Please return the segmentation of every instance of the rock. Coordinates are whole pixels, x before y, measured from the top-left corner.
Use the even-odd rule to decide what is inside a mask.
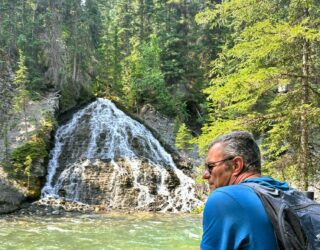
[[[23,190],[19,189],[14,183],[10,181],[6,178],[0,176],[0,214],[10,213],[15,211],[19,209],[21,205],[21,203],[25,200],[25,196],[23,192]]]
[[[152,105],[146,103],[140,110],[138,116],[138,120],[144,124],[147,128],[151,130],[156,138],[160,141],[162,145],[171,155],[174,161],[178,168],[182,170],[186,175],[194,177],[195,175],[195,168],[200,165],[201,160],[199,156],[196,148],[189,152],[181,152],[176,148],[175,143],[175,120],[164,115],[160,112],[155,109]]]
[[[140,109],[139,116],[148,127],[150,127],[158,133],[161,137],[161,138],[166,144],[171,145],[174,147],[175,143],[175,120],[172,118],[167,117],[160,112],[155,109],[152,105],[148,104],[146,104]]]
[[[54,117],[54,113],[57,108],[58,102],[57,93],[48,93],[38,101],[29,100],[24,111],[25,112],[10,112],[10,119],[3,121],[0,118],[0,167],[2,164],[8,167],[5,168],[12,177],[22,185],[28,186],[28,190],[23,194],[29,199],[35,199],[39,198],[41,189],[44,182],[47,171],[46,147],[48,146],[51,132],[46,123],[42,123],[43,119],[49,117]],[[17,166],[24,164],[24,154],[29,156],[40,152],[33,153],[35,149],[27,144],[41,141],[42,139],[44,144],[38,144],[42,146],[34,147],[44,151],[41,152],[42,157],[38,157],[37,159],[32,159],[29,170],[29,174],[27,177],[25,166],[17,168],[13,163],[17,163]],[[16,190],[11,181],[7,181],[5,190],[0,190],[0,196],[7,196],[1,192],[11,189]],[[18,156],[17,159],[18,163],[12,160],[12,153],[16,150]],[[0,174],[1,178],[6,181],[8,177]],[[2,129],[3,126],[7,129]],[[25,152],[30,149],[30,152]]]
[[[21,113],[23,112],[11,114],[10,119],[11,123],[6,125],[11,129],[7,131],[5,136],[0,136],[0,162],[4,160],[3,156],[9,151],[10,153],[16,148],[29,139],[35,130],[36,130],[40,127],[40,123],[46,113],[53,116],[58,106],[58,98],[56,93],[49,93],[39,101],[29,101],[26,106],[26,110],[25,114]],[[39,170],[42,173],[46,171]],[[8,149],[6,145],[10,145]],[[27,117],[27,120],[24,118]]]
[[[194,182],[190,177],[192,171],[192,165],[178,156],[174,158],[176,162],[181,161],[181,166],[176,166],[170,154],[161,146],[152,133],[141,124],[127,116],[110,101],[101,98],[75,113],[70,121],[58,128],[55,137],[56,144],[52,151],[48,169],[49,178],[43,190],[44,196],[59,196],[66,199],[92,205],[102,205],[115,209],[137,209],[142,210],[157,209],[189,211],[200,202],[194,195]]]
[[[52,211],[52,213],[50,214],[55,215],[59,215],[60,213],[59,209]]]
[[[69,166],[67,171],[76,174],[71,176],[65,172],[60,173],[69,177],[59,180],[57,184],[59,187],[59,194],[63,199],[76,201],[85,204],[94,205],[94,210],[99,211],[103,208],[108,207],[114,209],[131,209],[159,211],[169,204],[174,207],[170,210],[176,210],[173,204],[176,199],[180,199],[178,194],[175,192],[181,183],[173,169],[169,166],[162,170],[161,174],[152,163],[144,160],[140,165],[139,171],[132,169],[132,164],[127,159],[119,158],[115,161],[102,161],[98,159],[81,161]],[[160,188],[167,189],[167,195],[163,192],[159,192]],[[193,202],[192,197],[190,196],[191,202]],[[69,209],[64,206],[67,211]]]

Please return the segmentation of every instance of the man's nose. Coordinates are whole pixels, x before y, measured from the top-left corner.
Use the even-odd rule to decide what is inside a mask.
[[[209,179],[210,178],[210,174],[208,170],[206,169],[203,174],[203,179]]]

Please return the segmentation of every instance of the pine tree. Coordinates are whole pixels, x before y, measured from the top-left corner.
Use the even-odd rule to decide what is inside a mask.
[[[23,116],[24,124],[25,132],[24,130],[25,136],[25,140],[28,140],[29,137],[28,132],[28,124],[27,107],[29,99],[29,92],[27,89],[28,85],[30,82],[28,78],[28,70],[26,66],[25,65],[25,56],[22,50],[19,50],[19,55],[18,68],[15,73],[14,82],[16,86],[17,93],[16,94],[14,104],[15,102],[16,111],[19,112],[21,111]]]
[[[286,1],[274,2],[267,1],[251,2],[240,0],[231,0],[218,5],[212,10],[206,12],[203,16],[208,19],[202,22],[210,22],[214,25],[222,25],[230,30],[230,35],[226,36],[226,42],[216,60],[213,61],[211,86],[205,89],[210,107],[210,117],[207,124],[203,128],[203,134],[198,140],[203,149],[217,135],[235,129],[247,129],[262,135],[266,162],[265,172],[272,174],[277,174],[284,179],[296,180],[303,188],[307,189],[311,181],[314,186],[319,179],[319,175],[317,142],[320,135],[318,124],[320,119],[319,98],[319,90],[316,79],[319,72],[319,44],[320,40],[319,29],[320,14],[318,1]]]
[[[123,91],[127,95],[128,104],[136,108],[138,108],[147,103],[151,103],[159,110],[166,114],[174,115],[177,110],[175,104],[166,88],[164,78],[160,68],[160,50],[158,44],[158,40],[156,37],[152,37],[150,42],[140,44],[138,41],[131,54],[127,59],[128,68]]]
[[[9,161],[9,138],[8,134],[9,130],[12,120],[12,113],[13,101],[15,93],[15,90],[12,83],[9,79],[10,79],[10,68],[9,57],[5,52],[0,49],[0,94],[1,98],[0,107],[0,136],[3,140],[3,146],[4,150],[2,155],[5,162],[8,163]]]
[[[175,144],[177,148],[183,150],[187,150],[193,147],[191,142],[192,138],[191,132],[187,127],[185,123],[182,123],[176,135],[176,144]]]

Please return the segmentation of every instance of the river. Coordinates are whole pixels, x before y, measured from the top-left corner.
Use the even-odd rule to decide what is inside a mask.
[[[199,249],[199,245],[201,237],[201,215],[181,214],[147,213],[123,214],[119,213],[111,214],[85,215],[76,215],[60,217],[54,216],[45,217],[29,216],[25,216],[13,217],[9,216],[0,218],[0,238],[1,240],[0,249],[11,250],[22,250],[28,249],[32,250],[75,249],[91,249],[89,250],[101,249],[156,250],[166,250],[175,249],[188,250]]]

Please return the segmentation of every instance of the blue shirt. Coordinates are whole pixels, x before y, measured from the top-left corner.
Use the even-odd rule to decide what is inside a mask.
[[[203,215],[203,234],[201,244],[201,250],[231,250],[236,249],[259,250],[270,250],[277,249],[277,245],[275,235],[272,226],[261,201],[255,193],[250,187],[243,185],[232,185],[219,188],[211,193],[206,203]],[[279,182],[269,177],[256,178],[248,179],[244,182],[256,182],[265,185],[276,187],[281,189],[285,189],[289,186],[285,183]]]

